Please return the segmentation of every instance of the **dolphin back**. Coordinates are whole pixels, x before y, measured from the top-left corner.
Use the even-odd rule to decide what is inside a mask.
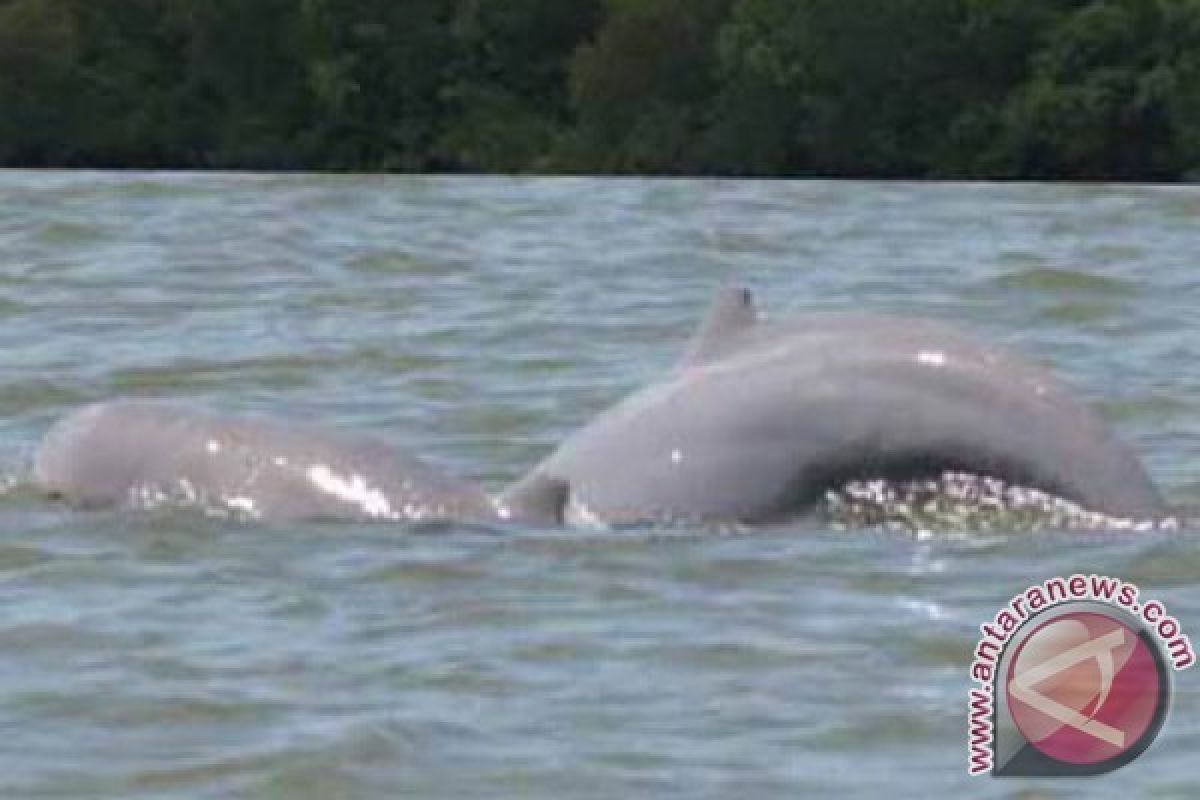
[[[264,519],[394,519],[459,518],[488,520],[496,516],[487,494],[473,484],[454,478],[375,440],[271,420],[218,415],[178,405],[151,401],[125,400],[95,404],[76,411],[55,424],[34,455],[34,481],[43,489],[84,507],[184,504],[237,512]]]
[[[616,522],[694,518],[749,522],[769,521],[808,511],[829,491],[853,480],[926,478],[950,471],[968,472],[1047,492],[1109,516],[1148,518],[1166,513],[1164,504],[1137,457],[1065,385],[1046,370],[1001,349],[981,345],[955,327],[938,322],[869,315],[811,315],[776,323],[757,320],[748,292],[723,290],[676,370],[597,416],[500,497],[544,510],[562,498],[561,518],[574,514]]]

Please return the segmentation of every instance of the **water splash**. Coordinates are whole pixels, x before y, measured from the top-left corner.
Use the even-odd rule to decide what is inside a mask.
[[[1158,519],[1137,519],[1105,515],[1041,490],[1007,483],[997,478],[947,470],[936,477],[901,481],[880,479],[856,480],[826,492],[820,513],[836,529],[877,528],[909,532],[923,538],[937,532],[1034,532],[1046,530],[1095,530],[1143,532],[1179,529],[1179,521],[1173,517]]]
[[[173,482],[140,484],[131,488],[127,497],[127,507],[135,511],[151,512],[176,511],[196,511],[206,517],[241,522],[253,522],[262,518],[253,498],[237,494],[211,494],[200,489],[184,478]]]

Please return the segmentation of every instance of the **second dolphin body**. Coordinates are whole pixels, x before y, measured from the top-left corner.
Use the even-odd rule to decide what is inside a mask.
[[[378,440],[293,422],[216,414],[178,404],[141,400],[116,400],[83,407],[59,421],[45,437],[34,456],[34,481],[43,489],[82,507],[188,505],[265,520],[332,519],[422,520],[437,519],[492,521],[505,519],[489,497],[476,484],[451,476]]]

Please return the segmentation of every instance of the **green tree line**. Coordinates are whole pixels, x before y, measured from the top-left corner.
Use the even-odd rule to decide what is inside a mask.
[[[1179,180],[1200,177],[1200,0],[0,0],[0,165],[356,170]]]

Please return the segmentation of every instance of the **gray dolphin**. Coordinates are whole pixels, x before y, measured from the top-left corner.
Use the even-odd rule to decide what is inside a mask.
[[[951,325],[930,321],[853,314],[814,315],[777,323],[759,319],[748,290],[731,288],[721,291],[677,368],[660,381],[630,395],[577,432],[499,498],[512,513],[550,521],[632,522],[668,519],[764,522],[789,517],[812,507],[826,491],[855,479],[928,477],[949,470],[969,472],[1045,491],[1107,515],[1144,518],[1163,514],[1164,503],[1135,456],[1113,438],[1106,425],[1050,373],[1003,350],[978,344]]]
[[[151,506],[165,502],[228,511],[255,518],[281,520],[321,518],[407,520],[437,519],[496,520],[504,517],[480,488],[442,473],[377,441],[303,425],[263,419],[221,416],[173,404],[141,400],[118,400],[87,406],[60,420],[45,437],[34,455],[34,481],[41,488],[80,506]]]

